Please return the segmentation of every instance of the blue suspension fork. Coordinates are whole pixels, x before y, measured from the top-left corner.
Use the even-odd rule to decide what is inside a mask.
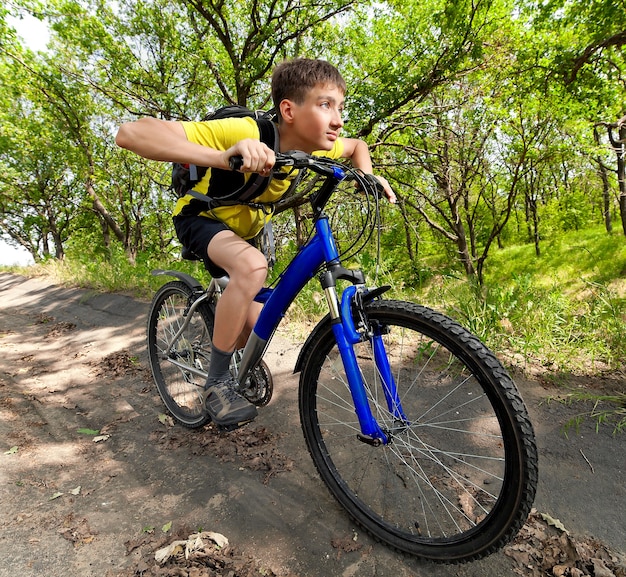
[[[375,362],[382,384],[383,390],[386,400],[388,409],[396,421],[408,422],[402,408],[395,380],[390,367],[387,353],[385,349],[380,326],[375,326],[373,332],[371,339]]]
[[[386,444],[390,441],[378,424],[371,411],[366,392],[362,374],[358,365],[353,345],[361,341],[361,336],[355,329],[350,308],[353,297],[357,288],[353,285],[345,289],[342,296],[341,313],[334,311],[331,305],[331,316],[332,328],[342,360],[348,381],[349,387],[362,433],[356,436],[362,441],[374,445]]]
[[[388,410],[393,416],[394,420],[408,422],[402,408],[395,380],[390,365],[383,338],[385,328],[376,323],[370,323],[366,317],[362,296],[357,293],[356,287],[349,287],[344,293],[342,299],[342,317],[345,330],[352,335],[352,340],[356,343],[356,338],[360,336],[355,330],[352,312],[352,302],[358,315],[366,337],[370,342],[372,348],[377,374],[381,380],[382,387]],[[390,287],[384,287],[375,291],[381,293]],[[375,295],[370,294],[370,299]]]
[[[355,329],[353,314],[353,308],[360,317],[364,337],[369,340],[372,348],[377,374],[380,379],[388,410],[392,414],[395,421],[407,421],[402,409],[401,403],[384,344],[383,337],[384,328],[376,324],[370,324],[366,320],[360,295],[356,286],[350,286],[343,291],[341,309],[341,330],[333,328],[338,344],[342,334],[346,344],[345,357],[340,344],[339,348],[343,359],[361,428],[365,436],[359,436],[360,440],[374,444],[387,443],[389,440],[372,415],[367,398],[362,374],[357,363],[353,345],[363,340],[363,336]],[[350,382],[350,373],[356,371],[358,375],[356,387]],[[387,289],[383,288],[381,292]]]

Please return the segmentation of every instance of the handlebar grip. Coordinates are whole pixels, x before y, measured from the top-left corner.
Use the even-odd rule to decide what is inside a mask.
[[[229,166],[232,171],[238,170],[242,167],[243,163],[243,157],[241,156],[231,156],[229,160]]]
[[[384,196],[384,188],[380,181],[372,174],[363,174],[362,176],[366,182],[372,192],[375,192],[377,198],[379,199]]]

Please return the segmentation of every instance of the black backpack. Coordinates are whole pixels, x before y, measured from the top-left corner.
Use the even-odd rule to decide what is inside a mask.
[[[188,194],[201,201],[208,203],[210,209],[219,206],[241,204],[251,204],[253,200],[262,194],[266,189],[270,179],[259,174],[252,174],[246,182],[244,176],[241,172],[219,169],[211,169],[211,177],[206,195],[192,189],[202,179],[209,168],[190,164],[172,163],[171,187],[180,198]],[[255,119],[258,125],[260,134],[260,140],[275,151],[278,151],[279,140],[277,127],[275,123],[276,115],[275,111],[253,111],[243,106],[237,105],[231,105],[217,109],[204,120],[210,120],[235,117],[237,118],[250,117]]]

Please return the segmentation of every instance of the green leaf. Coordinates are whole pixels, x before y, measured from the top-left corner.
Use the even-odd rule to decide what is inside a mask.
[[[94,436],[99,435],[100,431],[86,428],[82,428],[77,430],[77,432],[81,434],[89,435]]]
[[[168,533],[171,529],[172,525],[172,521],[166,523],[161,529],[163,533]]]
[[[9,449],[9,450],[4,452],[4,454],[8,455],[15,454],[19,451],[18,446],[14,446]]]

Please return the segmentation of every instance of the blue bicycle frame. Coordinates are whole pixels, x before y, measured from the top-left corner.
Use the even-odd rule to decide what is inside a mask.
[[[337,247],[327,217],[319,210],[314,224],[315,232],[309,241],[303,246],[280,276],[275,287],[262,289],[256,300],[265,304],[245,347],[239,371],[239,381],[243,383],[249,372],[260,360],[273,334],[293,300],[324,263],[326,271],[321,274],[321,281],[329,307],[332,328],[343,363],[362,434],[358,437],[363,441],[376,445],[388,443],[389,439],[386,433],[382,431],[373,415],[367,399],[363,378],[358,365],[353,345],[363,340],[364,335],[356,330],[351,310],[351,306],[356,293],[364,290],[364,279],[361,271],[351,271],[341,266]],[[406,423],[393,375],[390,369],[380,330],[374,330],[365,336],[372,342],[375,362],[389,410],[398,420]],[[344,290],[340,305],[336,289],[336,282],[339,278],[352,281],[353,285]],[[344,176],[338,174],[334,182],[327,183],[327,188],[332,191]]]

